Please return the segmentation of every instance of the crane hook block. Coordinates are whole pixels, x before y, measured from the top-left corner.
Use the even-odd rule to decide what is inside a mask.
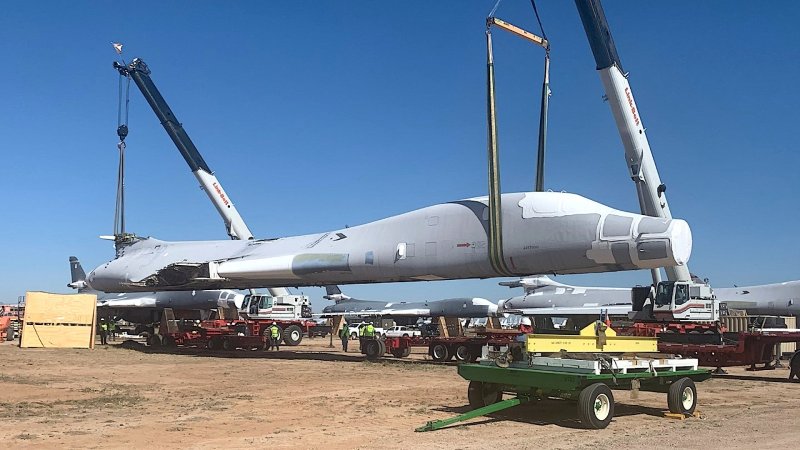
[[[118,136],[122,142],[125,138],[128,134],[128,129],[127,125],[123,124],[118,127],[117,132]]]

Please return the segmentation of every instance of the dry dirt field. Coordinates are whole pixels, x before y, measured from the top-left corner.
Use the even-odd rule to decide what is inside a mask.
[[[151,352],[137,345],[127,348],[116,344],[89,350],[21,349],[10,343],[0,344],[0,419],[4,448],[267,448],[446,448],[607,448],[619,445],[630,448],[797,448],[799,436],[797,413],[800,408],[800,384],[783,382],[789,372],[784,369],[754,373],[732,368],[733,379],[713,379],[698,385],[701,419],[674,420],[661,417],[667,403],[664,395],[643,392],[633,401],[628,392],[616,391],[617,416],[606,430],[580,430],[571,402],[549,400],[434,432],[415,433],[413,429],[432,419],[445,418],[467,410],[466,382],[457,376],[455,366],[430,363],[420,348],[408,359],[369,363],[351,349],[349,354],[327,348],[328,341],[319,338],[277,353],[244,351],[211,353],[184,348],[171,353]]]

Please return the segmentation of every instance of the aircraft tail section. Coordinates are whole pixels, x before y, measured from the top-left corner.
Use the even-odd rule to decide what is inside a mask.
[[[86,288],[85,278],[86,280],[86,274],[79,261],[76,256],[70,256],[69,259],[71,275],[71,282],[67,286],[76,289],[80,292]]]
[[[326,285],[325,287],[326,291],[326,295],[322,297],[328,300],[331,300],[337,303],[343,300],[351,299],[350,297],[342,293],[341,289],[336,285]]]

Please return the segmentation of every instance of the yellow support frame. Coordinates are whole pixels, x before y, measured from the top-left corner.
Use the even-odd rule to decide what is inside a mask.
[[[594,353],[598,352],[611,353],[642,353],[657,352],[657,338],[626,336],[618,336],[613,329],[598,321],[581,330],[579,335],[527,334],[526,348],[529,353],[557,353],[563,350],[572,353]]]

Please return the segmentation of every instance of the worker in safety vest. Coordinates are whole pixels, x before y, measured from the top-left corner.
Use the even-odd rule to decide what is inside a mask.
[[[342,328],[340,329],[339,334],[342,344],[342,348],[344,352],[348,352],[348,345],[350,337],[350,331],[349,327],[346,322],[345,322]]]
[[[111,339],[111,341],[116,341],[116,329],[117,329],[115,321],[111,320],[108,323],[108,333]]]
[[[277,350],[279,350],[280,338],[280,328],[274,322],[269,328],[270,343],[269,350],[272,350],[273,346]]]
[[[104,318],[101,318],[100,323],[100,330],[101,345],[107,345],[108,324],[106,322]]]

